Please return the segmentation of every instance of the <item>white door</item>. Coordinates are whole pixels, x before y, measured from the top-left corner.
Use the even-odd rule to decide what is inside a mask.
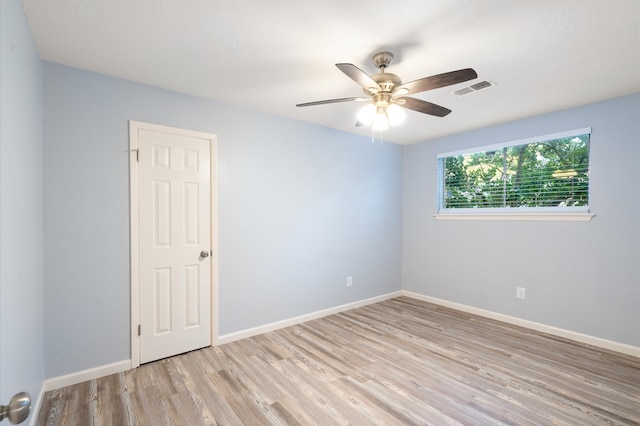
[[[211,345],[211,265],[213,255],[211,240],[211,139],[180,133],[178,129],[158,127],[149,129],[141,128],[137,130],[138,145],[138,213],[139,261],[139,361],[144,363]]]

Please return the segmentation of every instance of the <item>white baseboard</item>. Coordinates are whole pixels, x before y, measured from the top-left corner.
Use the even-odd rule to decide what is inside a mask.
[[[52,378],[45,380],[44,385],[45,391],[49,391],[95,379],[112,374],[130,370],[132,365],[131,360],[123,360],[114,363],[85,370],[78,372]]]
[[[40,409],[40,408],[45,391],[45,386],[44,381],[38,395],[36,396],[35,401],[32,398],[32,403],[30,411],[29,426],[35,426],[36,424]]]
[[[404,290],[399,291],[330,308],[272,323],[220,336],[215,339],[214,345],[219,345],[254,336],[342,312],[401,296],[405,296],[500,321],[565,338],[590,345],[640,358],[640,347],[629,345],[539,323],[462,304],[432,297]],[[75,384],[132,369],[131,360],[123,360],[118,362],[65,375],[45,380],[41,391],[32,410],[33,417],[36,418],[44,392]],[[32,417],[30,425],[34,422]]]
[[[390,293],[384,295],[358,301],[335,307],[322,310],[292,318],[256,327],[240,331],[219,336],[213,345],[219,345],[254,336],[305,322],[349,310],[390,299],[402,295],[401,291]]]
[[[363,306],[397,297],[401,295],[401,291],[391,293],[350,303],[277,322],[249,329],[220,336],[214,339],[213,346],[231,342],[297,324]],[[44,391],[49,391],[95,379],[112,374],[132,369],[132,364],[131,360],[123,360],[118,362],[77,372],[62,376],[46,379],[43,385]]]
[[[604,339],[580,333],[527,320],[474,307],[403,290],[402,295],[424,301],[461,311],[485,317],[542,332],[613,351],[640,358],[640,347],[630,345]]]

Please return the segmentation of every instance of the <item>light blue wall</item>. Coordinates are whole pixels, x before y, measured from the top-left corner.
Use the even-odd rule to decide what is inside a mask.
[[[371,143],[369,139],[187,96],[46,62],[44,69],[44,148],[45,334],[46,376],[53,377],[130,358],[130,330],[128,124],[129,119],[218,134],[219,182],[219,334],[225,334],[400,290],[401,286],[402,185],[402,147],[387,143]],[[346,289],[346,276],[353,276],[353,287]]]
[[[418,293],[630,345],[640,346],[640,182],[638,175],[640,160],[640,93],[586,106],[404,147],[403,289]],[[436,155],[440,153],[575,129],[592,126],[591,149],[591,210],[597,216],[590,222],[520,222],[436,221],[433,216],[436,211]],[[527,287],[526,300],[515,299],[516,286]]]
[[[219,139],[219,316],[222,335],[355,301],[391,292],[402,288],[436,297],[632,345],[640,344],[640,300],[638,194],[631,172],[638,162],[638,95],[632,96],[405,147],[375,143],[359,137],[46,62],[44,66],[44,169],[45,373],[48,378],[129,359],[129,260],[128,119],[215,133]],[[597,217],[588,223],[516,222],[435,222],[436,153],[592,126],[592,208]],[[515,300],[515,286],[527,287],[527,300]],[[354,287],[346,289],[345,277],[354,276]]]
[[[43,322],[42,181],[42,65],[19,0],[1,0],[0,5],[0,165],[0,403],[6,404],[14,394],[20,391],[28,391],[34,400],[40,392],[44,378]]]

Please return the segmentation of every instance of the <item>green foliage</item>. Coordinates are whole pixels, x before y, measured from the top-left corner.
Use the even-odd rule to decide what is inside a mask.
[[[589,166],[589,134],[572,137],[509,147],[494,151],[484,151],[444,158],[444,175],[445,181],[444,208],[533,207],[588,206]]]

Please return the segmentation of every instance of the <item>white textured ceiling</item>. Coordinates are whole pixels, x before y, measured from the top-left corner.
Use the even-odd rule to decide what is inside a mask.
[[[334,63],[350,62],[372,75],[376,70],[369,58],[381,49],[391,51],[397,59],[387,70],[400,76],[404,82],[470,66],[477,71],[479,79],[490,79],[497,86],[459,98],[449,92],[468,83],[421,93],[414,96],[454,110],[443,119],[408,111],[406,123],[385,132],[384,139],[395,143],[408,144],[640,91],[640,0],[170,0],[22,0],[37,46],[43,59],[104,74],[363,135],[370,135],[370,128],[355,128],[355,115],[362,103],[347,103],[297,108],[295,103],[362,95],[360,87],[335,67]]]

